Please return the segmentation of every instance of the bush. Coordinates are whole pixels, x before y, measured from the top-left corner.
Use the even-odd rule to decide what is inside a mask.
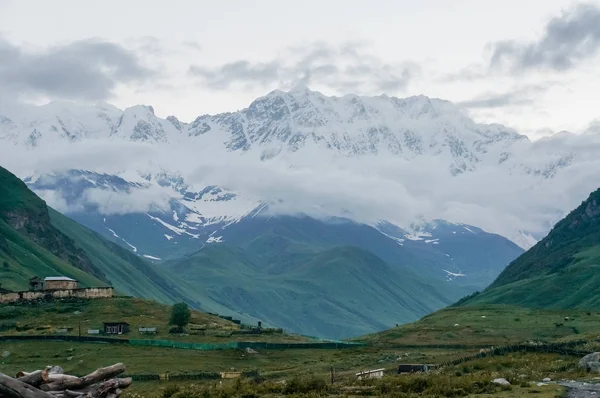
[[[172,309],[170,323],[171,325],[175,325],[182,328],[188,324],[190,320],[191,316],[191,311],[186,303],[178,303],[173,306]]]
[[[326,382],[322,379],[311,377],[313,378],[304,379],[294,378],[287,383],[283,391],[283,393],[287,395],[296,394],[319,393],[324,393],[328,391],[328,386]]]
[[[172,396],[180,391],[180,387],[177,385],[171,385],[173,386],[168,386],[162,390],[161,395],[162,398],[171,398]]]

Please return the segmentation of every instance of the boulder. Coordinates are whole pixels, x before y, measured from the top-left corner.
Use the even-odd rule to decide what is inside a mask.
[[[546,377],[546,378],[543,379],[542,382],[547,383],[551,382],[551,378]]]
[[[589,372],[595,372],[600,373],[600,352],[594,352],[583,357],[579,362],[579,367]]]
[[[2,353],[2,357],[5,358],[9,357],[11,354],[11,352],[9,351],[5,351]]]
[[[502,385],[510,385],[510,382],[504,378],[498,378],[493,380],[492,379],[492,383]]]

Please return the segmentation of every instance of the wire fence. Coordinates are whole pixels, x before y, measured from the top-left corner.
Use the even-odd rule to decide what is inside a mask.
[[[0,336],[0,341],[16,340],[27,341],[33,341],[37,340],[48,341],[61,341],[114,344],[127,344],[133,346],[153,347],[176,348],[181,349],[210,351],[236,349],[252,349],[273,350],[296,349],[335,349],[363,347],[366,345],[361,343],[339,342],[319,342],[295,343],[244,342],[212,343],[202,343],[180,342],[168,340],[132,339],[101,337],[58,335],[12,335],[10,336]]]

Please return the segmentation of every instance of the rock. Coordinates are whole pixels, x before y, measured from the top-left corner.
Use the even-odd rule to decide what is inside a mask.
[[[551,378],[544,378],[542,381],[542,382],[547,383],[551,382],[552,381]]]
[[[492,380],[492,384],[493,383],[501,385],[510,385],[510,383],[504,378],[499,378]]]
[[[2,357],[5,358],[9,357],[11,354],[11,352],[9,351],[5,351],[2,353]]]
[[[52,366],[48,371],[48,373],[64,374],[64,369],[62,367],[58,366]]]
[[[583,357],[579,362],[579,367],[586,370],[588,372],[593,372],[600,373],[600,352],[594,352]]]
[[[246,353],[251,354],[256,354],[259,352],[249,347],[248,347],[245,349]]]
[[[67,349],[67,352],[73,352],[74,350],[74,348],[71,348]]]
[[[71,361],[73,358],[73,356],[70,356],[66,358],[68,360],[66,361]]]
[[[548,384],[541,382],[537,383],[538,388],[539,387],[541,386],[545,386]]]

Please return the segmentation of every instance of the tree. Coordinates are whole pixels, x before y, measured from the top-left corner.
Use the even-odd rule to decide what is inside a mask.
[[[188,324],[190,320],[191,316],[191,312],[186,303],[180,303],[173,305],[171,315],[170,325],[175,325],[182,328]]]
[[[3,261],[3,267],[7,269],[10,267],[9,263],[7,261]]]

